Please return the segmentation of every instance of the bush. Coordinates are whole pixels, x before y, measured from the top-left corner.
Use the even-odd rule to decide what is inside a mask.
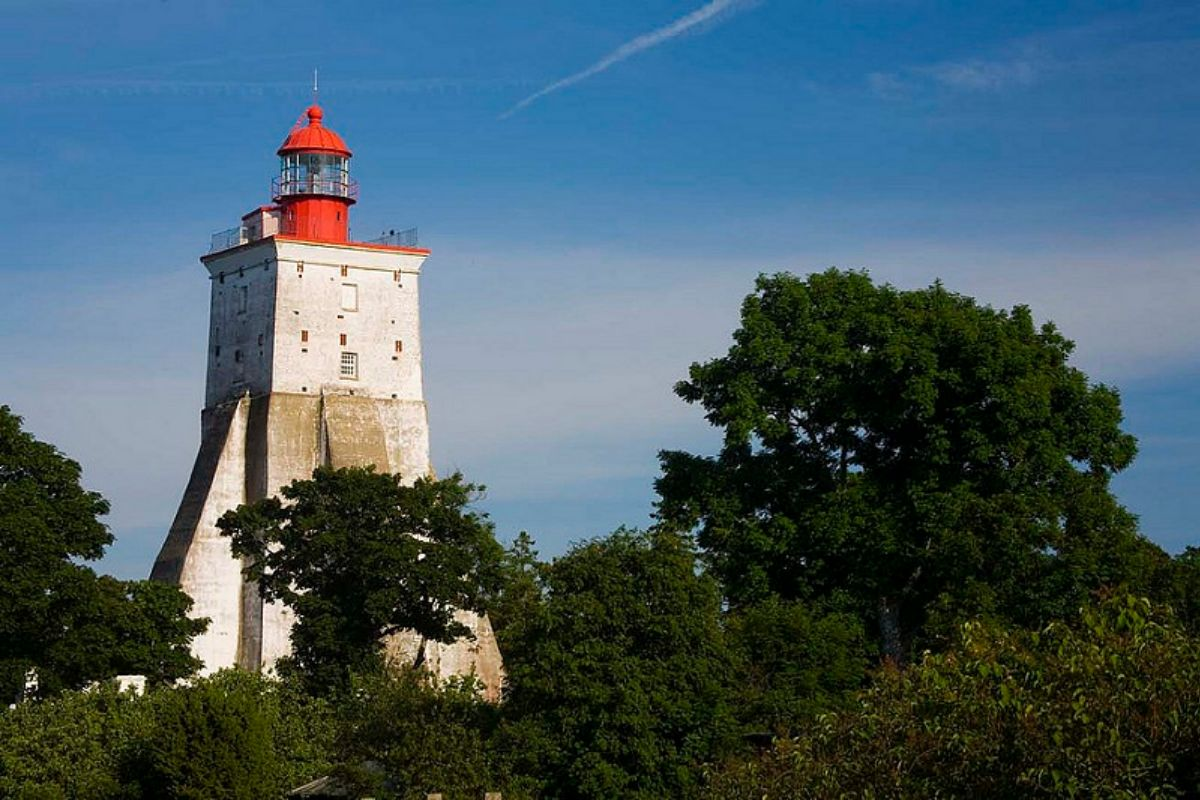
[[[0,711],[0,797],[33,800],[69,798],[76,800],[100,800],[140,796],[137,787],[122,784],[122,763],[147,736],[155,723],[149,702],[130,693],[118,693],[110,686],[87,692],[66,691],[53,699],[26,703]]]
[[[1055,623],[1036,633],[999,629],[975,622],[965,625],[958,645],[942,655],[929,655],[907,671],[885,669],[851,712],[821,716],[805,736],[782,742],[762,757],[719,770],[709,787],[709,800],[823,797],[1195,797],[1200,790],[1200,645],[1167,612],[1133,596],[1117,596],[1082,611],[1076,625]]]
[[[378,797],[423,800],[430,793],[439,792],[448,800],[477,800],[487,791],[498,791],[501,779],[487,739],[496,726],[497,707],[481,699],[479,683],[469,678],[451,680],[437,686],[428,673],[418,669],[400,669],[392,673],[383,673],[355,679],[342,722],[337,748],[343,763],[338,773]]]
[[[264,799],[281,797],[285,791],[327,772],[334,731],[332,712],[325,703],[299,694],[283,683],[254,674],[228,670],[185,687],[154,689],[142,697],[105,687],[84,691],[68,691],[51,700],[26,703],[0,712],[0,797],[29,799],[68,798],[72,800]]]

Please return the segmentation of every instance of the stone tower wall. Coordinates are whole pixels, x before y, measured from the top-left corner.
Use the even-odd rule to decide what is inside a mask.
[[[271,238],[205,258],[213,284],[207,388],[200,451],[178,513],[151,576],[179,584],[195,600],[194,615],[211,618],[210,628],[193,646],[207,673],[223,667],[268,668],[289,651],[292,618],[285,606],[263,603],[254,585],[246,583],[216,522],[225,511],[275,494],[291,481],[308,478],[316,466],[375,466],[410,481],[431,473],[428,424],[422,384],[418,281],[424,253],[396,249],[304,242]],[[498,696],[502,674],[500,655],[486,617],[462,615],[477,637],[447,646],[400,637],[390,647],[394,655],[406,648],[440,676],[476,672],[491,697]],[[355,354],[355,375],[342,373],[345,353]]]

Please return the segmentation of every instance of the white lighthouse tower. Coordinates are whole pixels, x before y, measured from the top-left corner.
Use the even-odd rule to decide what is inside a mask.
[[[284,606],[262,602],[215,523],[229,509],[270,496],[292,481],[309,478],[318,465],[341,467],[372,465],[410,481],[431,473],[426,405],[423,397],[418,292],[420,271],[428,254],[408,232],[367,242],[349,241],[349,213],[359,189],[349,174],[350,151],[340,136],[323,125],[323,110],[314,104],[280,147],[281,173],[272,183],[272,202],[244,216],[239,226],[215,237],[211,251],[200,259],[209,273],[211,296],[207,383],[200,450],[177,514],[153,568],[152,578],[180,585],[194,600],[194,616],[210,618],[210,627],[192,645],[206,672],[235,665],[249,669],[267,668],[290,650],[291,615]],[[401,639],[392,646],[415,656],[423,648],[423,663],[442,676],[475,672],[490,695],[498,695],[503,668],[488,619],[463,612],[460,617],[476,637],[448,645]]]

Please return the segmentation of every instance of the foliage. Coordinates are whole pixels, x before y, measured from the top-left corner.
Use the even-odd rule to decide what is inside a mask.
[[[0,797],[114,800],[209,798],[273,798],[328,771],[335,727],[332,709],[323,701],[312,699],[277,681],[240,671],[227,671],[185,687],[152,689],[144,697],[102,686],[84,692],[66,691],[49,700],[30,702],[0,713]]]
[[[284,601],[296,613],[291,661],[314,691],[346,687],[350,671],[374,672],[382,657],[382,642],[385,636],[407,629],[433,641],[450,642],[470,632],[453,618],[455,609],[482,611],[485,599],[494,591],[502,551],[485,516],[465,509],[479,487],[464,482],[460,474],[441,480],[423,478],[406,487],[398,476],[374,473],[371,469],[317,469],[311,480],[297,481],[281,490],[281,495],[226,513],[219,522],[223,533],[232,537],[234,553],[248,559],[247,575],[257,582],[264,599]]]
[[[803,726],[817,713],[844,705],[864,683],[869,653],[861,623],[854,615],[842,612],[818,614],[799,602],[786,602],[771,598],[732,613],[726,622],[727,636],[737,660],[736,708],[738,717],[750,730],[785,735]]]
[[[807,735],[781,744],[760,759],[727,768],[716,775],[707,796],[712,800],[847,797],[1100,797],[1123,798],[1195,796],[1200,792],[1200,645],[1168,613],[1145,600],[1121,594],[1082,611],[1076,624],[1053,623],[1035,634],[975,622],[964,625],[960,642],[945,654],[929,655],[907,670],[884,669],[853,711],[823,716]]]
[[[429,674],[418,668],[406,668],[357,679],[347,703],[337,750],[342,760],[341,774],[355,777],[358,783],[371,787],[370,795],[405,800],[424,800],[429,793],[440,793],[448,800],[473,800],[499,788],[501,779],[487,740],[496,724],[497,708],[481,699],[479,684],[471,679],[450,680],[437,686]]]
[[[502,653],[506,653],[515,642],[509,632],[519,627],[521,621],[536,613],[543,599],[539,576],[543,566],[533,545],[532,537],[526,532],[522,531],[510,547],[506,549],[500,563],[500,589],[488,605],[489,618]]]
[[[177,800],[249,800],[282,795],[286,790],[312,778],[328,767],[326,752],[333,729],[331,712],[319,701],[308,700],[257,674],[231,670],[188,686],[154,695],[156,723],[150,737],[143,742],[135,765],[144,796]]]
[[[105,686],[88,692],[65,691],[51,699],[22,703],[11,709],[0,710],[0,797],[23,800],[71,798],[75,800],[105,800],[138,796],[137,788],[125,785],[122,764],[139,742],[146,738],[154,723],[150,703],[128,692],[119,694],[113,687]]]
[[[713,580],[697,573],[694,554],[687,539],[663,532],[644,533],[622,529],[606,538],[584,542],[540,571],[545,602],[533,613],[511,625],[506,664],[509,680],[504,711],[507,720],[502,741],[516,772],[537,778],[548,798],[656,798],[694,795],[699,762],[720,748],[733,727],[727,699],[733,661],[726,647],[720,625],[720,598]]]
[[[60,674],[75,676],[72,685],[77,685],[87,678],[105,678],[123,674],[145,675],[151,683],[164,683],[192,674],[201,664],[191,654],[187,644],[206,627],[206,622],[193,620],[186,616],[192,605],[190,598],[175,586],[153,581],[120,581],[107,575],[80,580],[68,631],[47,649],[47,659]]]
[[[1160,594],[1172,604],[1180,620],[1195,634],[1200,635],[1200,547],[1189,546],[1166,565],[1160,567]]]
[[[189,655],[189,641],[205,627],[203,622],[186,619],[192,601],[178,588],[141,581],[125,582],[99,576],[80,562],[99,558],[113,537],[98,518],[108,512],[108,505],[99,494],[81,488],[79,465],[21,429],[21,419],[6,406],[0,406],[0,698],[13,698],[21,688],[27,671],[35,667],[43,694],[122,674],[140,673],[160,682],[186,676],[200,665]]]
[[[994,615],[1031,625],[1069,613],[1096,587],[1138,580],[1134,555],[1147,544],[1136,535],[1133,519],[1109,493],[1109,477],[1132,462],[1136,442],[1122,430],[1119,395],[1067,364],[1073,346],[1050,323],[1037,328],[1027,307],[998,311],[936,285],[912,292],[874,284],[865,273],[830,271],[803,279],[787,274],[761,276],[742,308],[741,326],[727,355],[693,367],[675,391],[686,401],[703,405],[708,421],[724,430],[724,445],[715,459],[676,452],[662,452],[659,515],[664,522],[686,531],[698,526],[699,543],[735,607],[775,594],[787,599],[823,600],[841,594],[879,626],[879,641],[892,658],[974,614]]]
[[[261,796],[259,785],[273,785],[279,780],[273,769],[275,745],[268,718],[254,695],[228,691],[217,683],[205,682],[164,694],[159,698],[160,714],[152,737],[145,742],[144,762],[141,766],[142,782],[150,796],[186,800],[204,800],[208,798],[227,798],[231,800],[249,800]]]

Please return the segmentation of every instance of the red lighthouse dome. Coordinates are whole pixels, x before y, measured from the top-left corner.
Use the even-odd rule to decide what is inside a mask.
[[[352,155],[342,138],[336,133],[322,124],[324,113],[319,105],[314,104],[307,109],[306,114],[308,121],[308,126],[297,126],[288,136],[278,150],[278,155],[284,156],[288,153],[299,152],[321,152],[338,154],[348,158]]]
[[[320,241],[343,242],[348,240],[349,206],[357,201],[358,185],[348,174],[351,152],[338,134],[323,125],[323,110],[316,103],[307,109],[307,125],[294,127],[277,152],[281,159],[281,174],[272,184],[272,196],[281,208],[281,233],[300,238]]]

